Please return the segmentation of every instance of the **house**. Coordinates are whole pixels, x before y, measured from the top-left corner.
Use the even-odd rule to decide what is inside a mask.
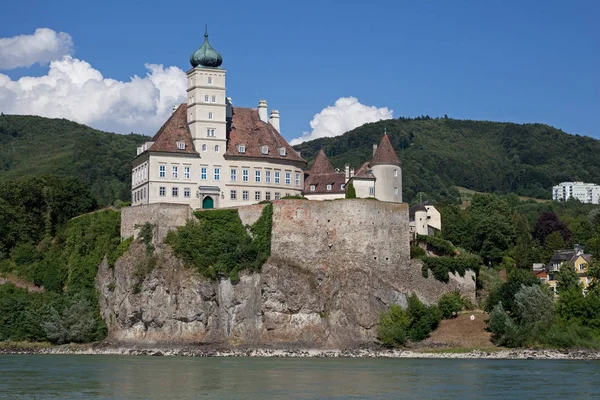
[[[555,201],[565,201],[571,198],[575,198],[583,203],[600,204],[600,186],[592,183],[576,182],[563,182],[552,187],[552,199]]]
[[[414,239],[418,235],[433,235],[437,231],[441,231],[441,214],[430,202],[422,202],[409,208],[409,228]]]
[[[557,275],[561,268],[573,268],[578,275],[583,288],[586,290],[589,284],[589,279],[587,275],[587,268],[592,260],[591,254],[585,254],[584,250],[581,246],[577,245],[571,250],[557,250],[543,270],[539,268],[539,264],[534,264],[534,271],[540,280],[548,285],[555,294],[557,293]]]
[[[344,172],[335,170],[323,150],[320,150],[311,169],[306,172],[305,179],[304,196],[312,200],[331,200],[345,197],[345,192],[348,185],[352,184],[356,192],[356,198],[374,198],[381,201],[395,202],[402,203],[402,179],[401,164],[386,132],[383,136],[379,145],[373,144],[373,159],[364,163],[356,172],[346,163]]]
[[[223,58],[210,44],[206,32],[202,46],[192,54],[190,61],[192,67],[187,73],[187,103],[176,106],[173,113],[152,139],[138,148],[137,155],[132,161],[132,206],[155,203],[170,203],[187,204],[192,208],[215,208],[257,203],[263,200],[274,200],[289,195],[300,195],[304,188],[304,168],[307,162],[287,142],[280,134],[280,116],[277,109],[268,114],[267,101],[260,100],[257,108],[234,107],[226,92],[226,70],[221,68]]]

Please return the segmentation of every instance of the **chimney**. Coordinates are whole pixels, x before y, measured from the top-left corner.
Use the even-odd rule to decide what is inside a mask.
[[[351,168],[350,171],[350,178],[354,177],[355,172],[354,168]]]
[[[267,114],[268,116],[267,107],[267,101],[265,100],[260,100],[259,103],[258,107],[259,115],[260,120],[266,123],[270,122],[268,120]]]
[[[345,179],[346,181],[349,180],[350,176],[350,168],[349,164],[345,164]]]
[[[280,131],[280,116],[278,110],[272,110],[270,113],[269,122],[279,133]]]
[[[373,144],[373,157],[374,157],[378,146],[377,144]]]

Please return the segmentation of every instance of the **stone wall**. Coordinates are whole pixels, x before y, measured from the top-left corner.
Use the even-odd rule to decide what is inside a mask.
[[[331,201],[285,200],[273,201],[273,223],[271,255],[259,274],[241,274],[240,282],[234,285],[229,280],[211,281],[200,276],[175,257],[168,246],[159,244],[156,251],[156,267],[142,283],[138,292],[131,289],[135,283],[134,272],[145,258],[145,247],[136,241],[112,269],[103,263],[97,278],[102,315],[109,327],[109,339],[125,341],[196,343],[286,347],[295,346],[321,348],[354,348],[374,344],[379,314],[393,303],[405,305],[412,292],[429,305],[449,290],[456,290],[475,300],[475,274],[470,270],[462,277],[451,275],[448,284],[436,280],[430,272],[428,279],[422,276],[420,261],[409,259],[408,205],[356,199]],[[263,207],[249,206],[240,209],[240,215],[245,224],[255,222]],[[173,220],[161,223],[160,217],[184,216],[174,211],[166,214],[149,214],[163,227],[173,226]]]
[[[156,243],[161,243],[164,238],[169,231],[185,224],[194,214],[188,205],[180,204],[154,203],[156,204],[143,205],[121,208],[121,240],[132,236],[137,237],[139,230],[136,226],[140,226],[148,222],[156,226],[153,238]]]

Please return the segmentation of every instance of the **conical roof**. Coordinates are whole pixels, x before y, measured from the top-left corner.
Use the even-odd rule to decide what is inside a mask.
[[[325,154],[325,152],[321,149],[318,154],[309,172],[310,175],[319,174],[324,174],[331,173],[335,172],[333,167],[331,163]]]
[[[399,165],[400,167],[401,163],[394,150],[386,132],[383,137],[379,145],[376,150],[373,158],[370,164],[373,165],[382,165],[380,164],[389,165]]]
[[[221,65],[223,60],[221,54],[214,49],[210,44],[208,40],[208,33],[206,28],[204,36],[204,42],[202,46],[194,52],[190,58],[190,62],[193,67],[217,68]]]

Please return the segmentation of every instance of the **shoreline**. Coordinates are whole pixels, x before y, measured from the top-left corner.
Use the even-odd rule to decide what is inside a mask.
[[[313,349],[227,348],[219,349],[215,348],[205,348],[198,346],[165,347],[157,346],[140,347],[133,345],[68,345],[49,346],[23,345],[15,344],[14,346],[8,345],[0,348],[0,355],[30,355],[34,354],[45,355],[108,355],[141,356],[207,357],[258,357],[267,358],[271,357],[284,358],[363,358],[450,359],[489,359],[522,360],[600,360],[600,351],[592,350],[556,350],[510,349],[476,350],[464,351],[451,348],[432,351],[422,350],[353,349],[335,350]]]

